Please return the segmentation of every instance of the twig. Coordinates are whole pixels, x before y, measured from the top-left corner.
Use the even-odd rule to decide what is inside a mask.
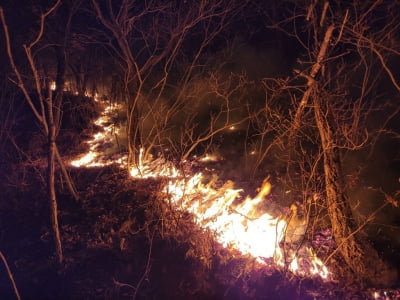
[[[346,9],[346,13],[344,17],[343,21],[341,25],[339,34],[337,39],[334,45],[335,45],[340,41],[343,34],[344,27],[347,22],[348,18],[349,11],[350,10]]]
[[[309,5],[307,14],[306,19],[308,22],[311,18],[311,16],[314,9],[318,1],[315,0],[314,2]]]
[[[139,289],[142,284],[144,280],[148,275],[150,268],[150,264],[152,253],[152,248],[153,240],[155,232],[153,230],[153,232],[149,241],[150,243],[149,247],[149,251],[147,260],[145,268],[145,270],[137,285],[132,299],[135,300]]]
[[[329,1],[325,1],[324,5],[323,10],[320,21],[320,27],[322,27],[325,19],[327,10],[329,6]]]
[[[4,256],[0,250],[0,257],[4,264],[8,275],[12,284],[15,294],[18,300],[21,300],[21,298],[18,290],[14,279],[11,271],[7,262],[6,258]]]

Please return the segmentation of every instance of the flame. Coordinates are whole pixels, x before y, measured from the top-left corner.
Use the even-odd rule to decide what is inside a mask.
[[[83,166],[88,167],[92,167],[105,166],[117,163],[124,165],[126,158],[122,157],[115,157],[111,160],[104,160],[102,156],[105,154],[100,150],[101,147],[105,148],[104,145],[112,145],[114,141],[114,136],[119,133],[119,128],[111,122],[111,116],[116,110],[120,108],[120,105],[116,104],[108,104],[104,109],[101,115],[94,123],[102,129],[93,135],[91,139],[86,142],[89,146],[89,151],[85,154],[81,155],[76,159],[70,162],[71,165],[75,167],[79,167]]]
[[[170,180],[163,190],[169,197],[172,203],[179,209],[192,213],[195,217],[195,221],[200,227],[208,229],[215,233],[217,241],[225,247],[238,250],[244,255],[251,255],[261,264],[265,264],[265,259],[273,257],[277,265],[283,267],[287,266],[290,271],[297,274],[319,276],[324,279],[328,278],[330,274],[327,268],[310,247],[305,247],[300,258],[298,254],[293,251],[284,252],[280,245],[288,225],[286,220],[282,218],[275,218],[267,213],[259,213],[259,205],[269,193],[271,189],[270,183],[265,181],[256,197],[252,198],[247,197],[239,204],[234,203],[241,199],[241,189],[233,189],[233,182],[228,182],[217,190],[210,185],[202,183],[203,176],[200,172],[186,179]],[[310,265],[304,269],[299,265]]]
[[[179,171],[173,165],[173,164],[161,158],[149,161],[144,159],[144,150],[142,147],[139,152],[138,162],[136,166],[130,168],[130,176],[140,178],[149,178],[164,177],[175,178],[181,176]]]
[[[208,153],[203,156],[204,157],[199,158],[199,161],[204,162],[215,162],[221,160],[219,156],[216,154],[208,154]]]
[[[53,91],[57,90],[56,89],[56,82],[55,81],[51,81],[50,85],[50,89]]]
[[[329,270],[316,255],[311,247],[303,245],[297,249],[293,247],[284,248],[285,236],[290,227],[290,222],[284,217],[274,217],[266,212],[262,212],[261,205],[269,194],[271,190],[271,184],[266,179],[255,197],[242,197],[243,190],[234,188],[234,182],[228,181],[221,187],[216,187],[216,177],[206,183],[202,173],[190,174],[182,172],[171,163],[161,158],[144,157],[144,149],[140,149],[137,165],[130,167],[130,176],[134,178],[164,177],[169,179],[162,191],[175,208],[192,214],[196,223],[203,228],[208,229],[215,233],[216,240],[223,246],[229,249],[234,249],[245,255],[252,255],[260,265],[266,264],[267,258],[273,258],[277,266],[288,269],[293,273],[306,276],[319,276],[324,279],[328,279],[330,275]],[[97,133],[87,142],[90,146],[90,151],[70,163],[74,166],[79,167],[103,166],[116,163],[122,167],[126,167],[126,157],[122,157],[112,160],[104,160],[98,147],[105,143],[112,143],[112,136],[116,129],[110,123],[110,114],[118,107],[110,105],[105,107],[103,113],[95,123],[102,128],[102,132]],[[214,157],[207,155],[199,161],[210,161]]]

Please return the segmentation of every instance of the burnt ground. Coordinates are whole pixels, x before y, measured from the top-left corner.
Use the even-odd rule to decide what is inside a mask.
[[[372,299],[371,289],[342,281],[326,283],[317,278],[301,278],[271,265],[261,268],[251,259],[225,249],[213,241],[211,234],[195,226],[187,213],[173,211],[159,193],[161,181],[152,179],[140,180],[129,179],[125,171],[113,166],[101,168],[74,168],[69,170],[81,194],[78,202],[71,198],[62,182],[58,182],[59,215],[65,261],[61,266],[57,265],[54,257],[52,236],[49,224],[49,214],[45,191],[39,179],[40,166],[25,168],[24,184],[20,186],[2,186],[8,190],[1,195],[0,249],[8,261],[22,299],[317,299]],[[1,299],[16,299],[2,263],[0,270],[0,284]]]
[[[0,188],[0,250],[7,261],[22,299],[227,299],[231,300],[270,299],[372,299],[374,289],[354,282],[355,275],[348,272],[338,256],[334,263],[328,266],[335,275],[334,282],[324,282],[318,278],[300,277],[278,268],[269,261],[262,269],[253,259],[225,249],[215,242],[211,233],[196,226],[188,213],[177,211],[171,208],[160,191],[164,179],[132,180],[125,171],[116,166],[97,168],[68,168],[80,196],[78,202],[71,197],[61,176],[57,173],[57,191],[60,227],[65,261],[60,265],[56,264],[50,221],[50,215],[45,186],[45,140],[33,126],[30,131],[15,129],[22,136],[14,135],[20,148],[2,146]],[[85,151],[82,141],[88,138],[95,129],[90,127],[90,119],[83,117],[79,120],[67,121],[80,125],[72,131],[66,125],[61,130],[58,142],[62,155],[74,156]],[[0,299],[16,299],[3,260],[0,264]],[[386,290],[389,299],[399,299],[399,289]],[[95,108],[86,107],[85,115],[95,116]],[[241,182],[249,187],[254,189],[254,182]],[[22,120],[21,124],[32,121]]]

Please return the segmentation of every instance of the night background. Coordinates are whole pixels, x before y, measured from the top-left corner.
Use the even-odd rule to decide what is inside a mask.
[[[400,299],[400,24],[400,1],[194,0],[161,1],[97,0],[3,1],[0,6],[0,299],[365,299]]]

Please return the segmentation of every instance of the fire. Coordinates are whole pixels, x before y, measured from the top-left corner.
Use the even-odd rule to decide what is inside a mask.
[[[99,126],[102,130],[94,134],[92,138],[86,142],[89,146],[89,151],[78,158],[70,162],[71,165],[77,167],[85,166],[86,167],[93,167],[104,166],[116,163],[123,164],[125,158],[121,157],[116,157],[112,160],[105,160],[101,157],[105,154],[99,149],[105,145],[112,145],[114,141],[113,136],[118,134],[119,128],[114,125],[111,121],[111,117],[112,113],[116,111],[120,106],[116,104],[110,104],[105,107],[103,112],[99,118],[95,121],[95,125]]]
[[[199,158],[199,161],[204,162],[215,162],[221,160],[221,158],[216,154],[210,154],[208,153],[203,156],[204,157]]]
[[[277,265],[283,267],[288,266],[289,270],[300,275],[317,275],[324,279],[329,278],[329,272],[327,268],[310,247],[302,247],[301,255],[291,250],[286,253],[279,244],[283,241],[288,224],[284,218],[275,218],[267,213],[258,213],[258,206],[270,192],[271,186],[268,180],[264,182],[257,196],[253,198],[247,197],[239,204],[234,203],[240,201],[242,189],[233,189],[233,183],[229,182],[217,189],[207,184],[202,183],[203,177],[200,172],[188,178],[170,180],[163,189],[177,209],[184,210],[193,214],[195,222],[200,226],[208,229],[215,233],[217,241],[225,247],[238,250],[244,255],[251,255],[261,264],[265,264],[266,258],[273,258]],[[306,269],[299,267],[304,264]]]
[[[277,266],[288,269],[293,273],[306,276],[319,276],[324,279],[329,278],[330,274],[327,268],[314,252],[312,248],[306,245],[285,247],[285,236],[290,227],[290,221],[283,217],[274,217],[266,212],[262,212],[260,205],[264,201],[271,191],[271,185],[266,179],[255,197],[242,197],[243,190],[234,188],[234,182],[228,181],[220,187],[216,187],[215,178],[205,183],[205,178],[202,173],[190,174],[181,171],[171,163],[160,158],[144,157],[144,149],[140,149],[137,165],[130,168],[130,177],[137,178],[161,177],[169,179],[162,191],[176,209],[189,212],[193,215],[195,221],[198,225],[215,233],[216,240],[224,247],[238,251],[244,255],[252,255],[260,265],[266,264],[267,259],[273,258]],[[78,159],[71,162],[72,166],[81,167],[102,166],[117,163],[122,167],[126,167],[126,157],[121,157],[116,160],[102,160],[99,146],[105,143],[112,143],[112,136],[115,130],[111,124],[109,116],[115,107],[107,106],[103,114],[95,123],[104,129],[87,142],[90,146],[90,151]],[[208,155],[198,160],[211,161],[212,156]]]
[[[181,175],[176,168],[169,162],[161,158],[149,161],[144,159],[143,154],[144,156],[144,150],[145,149],[141,148],[139,153],[138,162],[136,166],[130,168],[130,177],[147,178],[164,177],[175,178]]]

